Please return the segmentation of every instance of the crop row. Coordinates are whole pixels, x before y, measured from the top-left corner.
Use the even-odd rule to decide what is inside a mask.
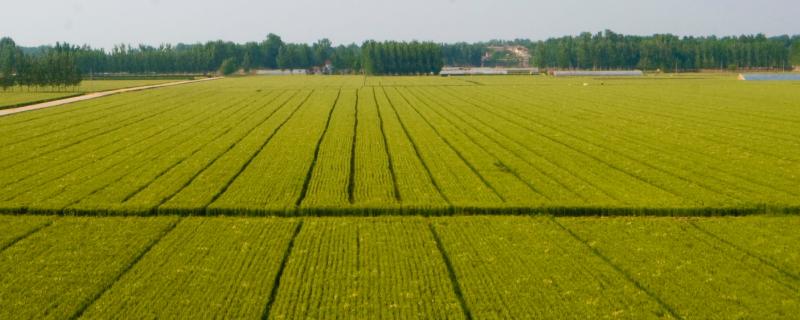
[[[279,81],[269,78],[238,78],[128,94],[1,118],[0,128],[0,211],[19,212],[140,215],[159,214],[295,215],[502,213],[609,214],[663,214],[686,215],[737,214],[771,211],[795,212],[799,209],[800,136],[796,135],[798,113],[773,95],[793,96],[786,87],[740,88],[741,106],[726,95],[713,94],[715,89],[735,95],[724,83],[707,82],[709,97],[704,100],[682,85],[669,85],[676,91],[664,94],[661,87],[632,84],[578,87],[559,81],[544,86],[537,82],[486,86],[441,84],[430,79],[414,84],[412,79],[370,79],[369,86],[355,88],[356,78],[346,76],[338,89],[331,81],[298,77]],[[769,113],[751,110],[759,101],[750,96],[763,94]]]
[[[797,227],[798,217],[690,218],[568,218],[489,216],[461,217],[302,218],[110,217],[0,216],[0,318],[232,318],[255,319],[359,318],[494,319],[521,318],[788,318],[800,311],[797,232],[785,232]]]

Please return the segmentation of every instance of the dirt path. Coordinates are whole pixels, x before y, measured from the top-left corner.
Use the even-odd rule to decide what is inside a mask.
[[[10,115],[22,112],[47,108],[71,103],[81,101],[93,99],[116,94],[135,91],[171,86],[199,82],[221,79],[221,77],[216,77],[212,78],[207,78],[196,80],[191,80],[174,82],[151,85],[127,88],[98,92],[89,93],[74,97],[50,101],[36,104],[28,105],[23,107],[0,110],[0,116]]]

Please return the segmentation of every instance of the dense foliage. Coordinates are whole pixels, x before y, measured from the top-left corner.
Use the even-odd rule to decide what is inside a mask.
[[[751,36],[747,35],[727,37],[680,37],[668,34],[648,36],[629,36],[607,31],[598,34],[583,33],[578,36],[569,36],[550,39],[529,44],[536,64],[540,67],[553,68],[598,69],[631,69],[636,68],[648,70],[681,71],[703,69],[735,69],[766,68],[780,69],[789,67],[793,64],[800,64],[797,50],[800,43],[800,37],[791,38],[787,36],[768,38],[762,34]]]
[[[59,88],[74,87],[80,84],[82,77],[80,70],[76,62],[77,48],[71,46],[58,43],[52,48],[48,48],[38,55],[25,55],[10,38],[1,38],[0,43],[0,87],[4,91],[16,85],[28,88],[35,87],[42,87]]]
[[[408,43],[391,41],[384,42],[366,41],[362,47],[363,67],[366,74],[377,75],[397,75],[420,74],[438,74],[443,65],[442,52],[440,45],[429,43],[412,42]]]
[[[0,74],[12,74],[16,56],[36,57],[59,51],[68,51],[68,63],[74,63],[80,72],[86,74],[109,73],[206,73],[220,71],[224,62],[227,70],[278,69],[308,69],[319,68],[336,73],[411,74],[437,72],[441,65],[454,66],[481,66],[483,61],[492,66],[493,56],[484,57],[488,46],[520,45],[527,48],[532,56],[531,64],[543,68],[578,69],[637,69],[671,71],[682,71],[704,69],[781,69],[800,64],[800,36],[767,37],[761,34],[723,37],[679,37],[668,33],[649,36],[630,36],[607,31],[595,34],[589,33],[537,41],[522,39],[507,41],[494,40],[489,42],[440,44],[413,42],[385,42],[367,41],[360,46],[355,44],[334,46],[329,39],[322,39],[310,45],[303,43],[285,43],[278,35],[270,34],[261,42],[236,43],[221,41],[210,41],[205,43],[152,46],[142,45],[135,47],[123,44],[115,46],[109,51],[85,46],[78,47],[67,44],[57,44],[56,48],[46,46],[34,48],[14,48],[12,39],[4,38],[0,55]]]

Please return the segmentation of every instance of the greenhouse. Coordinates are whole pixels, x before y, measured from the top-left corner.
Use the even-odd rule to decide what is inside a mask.
[[[772,74],[739,74],[739,80],[752,81],[800,81],[800,73],[776,73]]]

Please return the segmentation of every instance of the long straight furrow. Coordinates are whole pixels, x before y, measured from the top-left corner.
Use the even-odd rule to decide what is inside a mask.
[[[397,175],[394,162],[393,164],[391,149],[388,141],[386,133],[385,124],[377,98],[375,87],[372,88],[373,100],[377,109],[377,113],[381,135],[385,148],[387,161],[389,166],[389,170],[392,180],[394,197],[397,202],[403,202],[402,197],[399,190]]]
[[[410,143],[414,151],[416,158],[422,165],[429,179],[436,190],[439,194],[449,206],[452,206],[452,202],[450,201],[448,196],[444,193],[434,177],[424,158],[420,155],[420,151],[418,146],[415,140],[411,136],[408,129],[405,124],[402,120],[397,111],[397,109],[392,101],[386,93],[385,89],[381,87],[381,91],[382,91],[392,111],[394,116],[398,121],[404,133],[406,138]]]
[[[239,168],[223,185],[211,198],[210,201],[203,206],[203,211],[208,215],[209,206],[222,196],[230,187],[233,183],[250,165],[253,161],[264,149],[270,142],[277,132],[278,132],[286,125],[301,108],[315,91],[311,90],[283,121],[282,121],[272,130],[270,134],[252,154],[247,159]]]
[[[627,154],[616,152],[608,147],[602,146],[563,130],[536,120],[536,128],[541,127],[555,131],[558,135],[547,134],[517,119],[501,114],[499,110],[492,110],[483,103],[479,104],[471,103],[475,107],[512,124],[539,138],[569,150],[587,158],[594,163],[600,164],[634,181],[638,181],[644,186],[648,186],[665,193],[671,197],[665,204],[669,204],[681,206],[691,206],[692,204],[684,202],[685,197],[689,196],[683,189],[679,190],[677,186],[665,184],[658,176],[668,176],[683,181],[688,188],[695,185],[724,198],[719,201],[735,201],[734,198],[724,192],[705,185],[700,185],[683,177],[654,166],[648,162],[644,162]],[[655,177],[646,176],[647,171],[625,169],[630,166],[642,166],[646,169],[654,171]],[[577,145],[568,142],[567,138],[576,140]],[[610,152],[602,153],[595,150],[606,150]],[[702,206],[702,200],[696,200]],[[619,159],[612,161],[613,157]],[[712,203],[712,199],[707,199]]]
[[[608,139],[619,139],[617,145],[629,145],[636,148],[638,152],[653,150],[649,153],[660,156],[670,155],[670,164],[682,161],[691,165],[679,169],[688,171],[690,175],[712,180],[713,184],[727,185],[750,192],[762,188],[770,189],[774,192],[794,194],[793,191],[778,188],[769,184],[755,180],[748,176],[735,172],[741,168],[726,169],[731,165],[699,151],[687,149],[688,144],[671,144],[665,139],[660,138],[664,136],[654,135],[646,138],[630,135],[615,137],[607,135]],[[642,122],[638,120],[629,118],[619,118],[619,115],[615,114],[615,119],[623,119],[628,122],[639,122],[645,129],[642,134],[649,134],[656,133],[653,129],[651,124]],[[613,126],[623,129],[631,130],[630,126],[626,126],[625,122],[609,123],[605,128],[606,130]],[[592,131],[593,136],[603,134],[603,130],[597,130],[584,126],[582,130]],[[527,101],[515,99],[513,93],[505,96],[519,103],[527,104]],[[577,110],[590,111],[579,105],[573,108]],[[669,144],[664,148],[658,148],[659,144]],[[660,139],[658,144],[653,144],[653,139]],[[567,118],[563,121],[572,124],[571,120]],[[735,179],[734,183],[730,181],[731,176]],[[687,157],[687,153],[694,157]],[[705,161],[698,161],[700,157]],[[587,104],[593,102],[586,100]],[[658,159],[654,155],[652,159]]]
[[[322,133],[316,143],[312,160],[306,174],[300,193],[295,202],[295,207],[299,207],[300,205],[306,197],[308,191],[308,187],[311,180],[312,174],[317,163],[319,157],[320,149],[322,142],[325,138],[329,128],[332,117],[338,103],[342,91],[340,88],[337,93],[336,97],[333,102],[333,105],[328,113]]]
[[[156,130],[140,132],[144,136],[136,136],[137,141],[127,145],[114,143],[110,144],[111,148],[98,156],[97,152],[89,155],[84,154],[81,158],[62,163],[58,166],[49,168],[29,174],[25,174],[15,173],[18,177],[5,186],[10,190],[14,190],[14,193],[6,192],[4,200],[7,201],[14,198],[23,192],[41,186],[42,182],[47,183],[73,173],[83,168],[90,167],[86,163],[88,157],[95,163],[105,160],[132,148],[143,147],[148,147],[147,143],[152,139],[168,131],[172,128],[165,125],[161,127],[156,127]],[[195,114],[184,120],[191,124],[204,114]],[[27,182],[25,180],[30,180],[28,188],[21,188],[21,186],[15,184]],[[114,142],[124,140],[123,136],[114,140]]]
[[[605,204],[608,198],[614,203],[619,204],[624,202],[595,183],[591,177],[587,178],[579,174],[581,171],[568,166],[570,163],[549,155],[543,150],[535,149],[519,138],[491,126],[486,120],[479,117],[472,113],[456,108],[446,108],[451,114],[470,124],[471,128],[487,137],[496,144],[510,152],[533,168],[557,183],[562,187],[587,203],[593,203]]]
[[[420,215],[496,213],[521,214],[545,212],[557,215],[609,214],[708,215],[800,211],[798,166],[800,146],[792,119],[800,115],[784,97],[796,97],[783,86],[748,86],[704,80],[719,92],[678,82],[640,83],[635,78],[617,82],[595,79],[577,87],[572,79],[527,78],[474,78],[479,86],[448,78],[383,77],[234,78],[209,84],[121,95],[59,108],[0,118],[0,165],[0,211],[91,215],[210,214],[233,215]],[[739,104],[735,95],[747,96]],[[659,90],[659,84],[675,90]]]
[[[454,146],[454,144],[443,135],[425,116],[423,116],[410,100],[399,90],[398,91],[399,95],[414,112],[416,114],[426,123],[428,127],[432,129],[436,134],[458,157],[483,183],[489,190],[503,202],[507,202],[506,198],[499,192],[475,166],[474,164],[467,160],[460,150]]]
[[[432,112],[446,122],[448,126],[455,129],[469,139],[469,140],[474,146],[478,147],[481,152],[492,157],[495,162],[494,164],[502,171],[513,175],[515,179],[527,186],[532,192],[548,201],[553,201],[550,197],[542,192],[539,188],[533,185],[529,180],[522,177],[517,170],[508,167],[499,156],[476,141],[472,133],[455,123],[453,119],[447,115],[443,115],[444,108],[427,108]],[[425,96],[421,94],[417,96],[419,98]],[[429,96],[425,98],[432,100]],[[506,149],[505,151],[510,151]]]
[[[350,166],[348,180],[348,201],[351,205],[355,202],[354,197],[354,193],[356,182],[356,176],[355,172],[356,168],[356,148],[357,144],[358,122],[358,98],[359,98],[357,89],[355,95],[354,114],[353,119],[354,119],[351,148],[350,151],[350,159],[349,164]]]

